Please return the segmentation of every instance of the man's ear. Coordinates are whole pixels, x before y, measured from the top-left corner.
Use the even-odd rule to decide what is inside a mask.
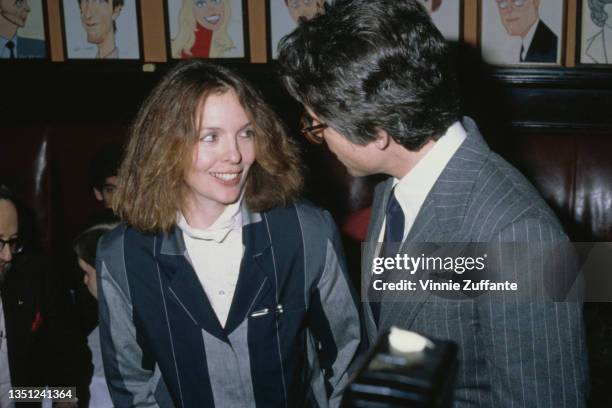
[[[378,130],[377,128],[376,138],[374,141],[375,146],[380,150],[384,150],[388,147],[392,140],[390,135],[384,129],[380,128]]]
[[[98,189],[94,187],[93,189],[94,193],[95,196],[98,201],[103,201],[103,197],[102,192],[98,190]]]

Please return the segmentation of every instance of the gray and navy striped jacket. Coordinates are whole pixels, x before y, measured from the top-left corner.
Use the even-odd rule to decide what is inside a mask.
[[[360,343],[360,325],[355,296],[347,277],[339,236],[329,214],[307,204],[300,203],[262,213],[243,212],[243,243],[245,248],[234,298],[225,327],[221,326],[189,261],[181,232],[177,227],[169,234],[143,234],[123,224],[103,237],[99,244],[97,263],[101,344],[106,377],[116,407],[261,407],[338,406],[348,379],[348,370]]]

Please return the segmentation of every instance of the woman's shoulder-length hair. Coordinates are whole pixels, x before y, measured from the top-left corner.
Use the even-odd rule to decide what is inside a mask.
[[[118,174],[118,188],[113,200],[113,209],[119,217],[140,232],[155,233],[169,230],[176,225],[177,213],[181,211],[185,197],[184,174],[193,162],[192,152],[199,139],[196,118],[208,95],[231,91],[236,94],[253,127],[256,159],[247,176],[245,188],[245,199],[248,210],[258,212],[285,205],[297,199],[302,192],[303,180],[298,149],[294,142],[288,138],[280,119],[251,85],[227,68],[195,59],[179,62],[160,82],[146,99],[131,127],[127,145]]]

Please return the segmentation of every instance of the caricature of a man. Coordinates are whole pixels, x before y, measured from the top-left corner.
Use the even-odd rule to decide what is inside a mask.
[[[0,59],[35,58],[43,58],[46,53],[45,41],[41,40],[22,37],[18,35],[18,30],[25,26],[30,10],[28,0],[0,0]]]
[[[546,24],[540,20],[539,13],[540,0],[496,0],[500,17],[503,25],[510,36],[521,36],[521,48],[518,56],[519,62],[540,62],[553,63],[557,61],[557,50],[558,38]]]
[[[298,23],[301,18],[309,20],[322,11],[326,0],[284,0],[286,5],[293,20]]]
[[[97,45],[97,53],[95,58],[108,59],[115,59],[119,58],[119,51],[116,44],[115,35],[117,29],[115,21],[121,12],[125,0],[78,0],[80,8],[81,21],[87,35],[87,42]]]

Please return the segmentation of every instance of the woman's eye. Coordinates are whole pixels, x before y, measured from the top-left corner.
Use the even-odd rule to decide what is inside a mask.
[[[211,143],[215,141],[217,137],[218,136],[214,133],[208,133],[210,134],[206,134],[200,137],[200,141],[207,143]]]
[[[254,137],[255,136],[255,132],[251,129],[250,129],[243,131],[241,135],[243,138],[247,138],[249,139]]]
[[[198,0],[200,1],[196,1],[195,4],[196,7],[204,7],[206,4],[206,2],[202,0]]]

